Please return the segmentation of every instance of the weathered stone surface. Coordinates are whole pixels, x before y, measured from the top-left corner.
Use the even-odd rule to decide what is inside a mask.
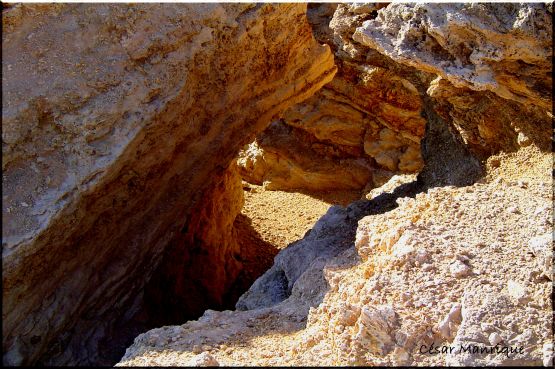
[[[359,158],[369,163],[370,172],[383,169],[396,173],[419,172],[423,166],[420,142],[424,134],[425,116],[433,132],[435,120],[442,129],[450,128],[453,132],[444,132],[442,142],[449,138],[445,151],[457,150],[457,140],[463,141],[464,149],[480,160],[502,150],[515,150],[532,142],[548,151],[551,144],[548,132],[551,122],[546,110],[550,111],[551,63],[546,61],[551,48],[551,20],[546,9],[540,4],[491,6],[484,4],[450,4],[441,6],[400,4],[393,6],[362,4],[339,4],[329,24],[334,36],[321,24],[331,10],[327,6],[313,12],[315,32],[325,42],[334,42],[339,70],[334,79],[310,99],[289,109],[283,116],[284,123],[309,132],[312,146],[320,154],[322,162],[330,161],[328,157]],[[291,169],[304,164],[291,160],[258,162],[251,157],[250,166],[242,168],[243,177],[256,183],[266,181],[273,189],[316,188],[317,182],[303,184],[286,176]],[[460,163],[470,182],[482,174],[477,161],[468,156],[467,163]],[[266,139],[267,147],[259,142],[273,132],[263,132],[257,143],[262,151],[278,152],[284,149],[273,145],[272,139]],[[443,158],[459,156],[437,150],[439,162],[432,171],[438,172],[432,182],[441,176],[437,169],[446,166]],[[323,178],[334,177],[323,164],[318,176],[324,189],[328,189]],[[466,179],[446,172],[443,176],[446,183],[463,183]],[[366,175],[351,183],[335,184],[340,188],[358,188]],[[306,138],[302,137],[302,142],[291,141],[288,145],[304,150]],[[265,172],[273,172],[263,179]],[[449,139],[454,134],[459,138]]]
[[[426,163],[419,180],[430,183],[469,184],[483,174],[482,162],[490,155],[503,151],[515,151],[521,146],[532,143],[545,151],[551,148],[551,116],[545,102],[552,98],[542,85],[551,86],[551,63],[542,59],[525,69],[499,68],[498,73],[490,74],[494,84],[515,86],[535,80],[525,104],[521,98],[510,99],[498,89],[485,89],[472,76],[474,69],[481,71],[503,65],[511,64],[520,54],[511,54],[512,43],[523,42],[528,46],[531,54],[543,55],[551,49],[551,8],[538,4],[446,4],[439,6],[432,4],[386,4],[357,6],[340,3],[330,23],[334,33],[336,56],[339,60],[353,60],[360,65],[370,64],[386,69],[408,81],[418,90],[422,106],[422,115],[427,121],[426,135],[419,148]],[[472,44],[476,55],[495,47],[502,61],[488,64],[487,58],[474,60],[481,66],[467,65],[455,68],[457,53],[450,42]],[[395,158],[385,152],[379,158],[385,163],[393,165]],[[460,26],[468,22],[476,23],[465,32]],[[488,23],[498,12],[501,18],[493,21],[490,29]],[[439,45],[434,39],[452,37]],[[534,20],[530,25],[523,19]],[[427,39],[421,42],[418,35]],[[454,52],[451,56],[444,49]]]
[[[153,276],[146,284],[144,301],[148,308],[152,323],[161,326],[168,322],[182,321],[201,316],[207,307],[224,308],[224,299],[231,299],[227,295],[236,281],[243,267],[241,260],[241,247],[237,239],[234,223],[243,206],[244,200],[242,183],[234,162],[220,178],[214,178],[211,185],[193,207],[190,216],[179,233],[167,246],[163,257]]]
[[[266,189],[307,190],[317,191],[339,189],[361,189],[371,178],[371,168],[368,162],[361,158],[337,156],[325,151],[327,147],[322,145],[303,130],[294,128],[282,122],[273,122],[271,126],[243,151],[239,155],[238,164],[243,178],[252,183],[260,185],[264,184]]]
[[[282,113],[329,81],[334,71],[329,53],[314,42],[301,5],[265,5],[135,6],[130,14],[124,6],[15,7],[4,14],[3,73],[22,77],[10,79],[3,102],[6,125],[3,129],[5,182],[3,252],[4,280],[4,363],[84,363],[97,361],[97,341],[110,336],[110,321],[131,316],[140,303],[142,288],[163,257],[188,258],[184,246],[198,235],[205,251],[220,259],[230,271],[214,266],[214,278],[232,278],[240,264],[233,260],[234,241],[214,232],[213,226],[234,233],[230,223],[239,202],[233,173],[227,170],[236,153],[273,119],[274,134],[263,139],[279,148],[267,167],[254,165],[267,154],[259,139],[244,161],[260,179],[281,161],[297,170],[282,183],[292,178],[301,186],[328,184],[341,173],[341,159],[366,160],[373,183],[382,182],[395,171],[415,171],[419,151],[425,164],[416,182],[395,186],[410,177],[394,178],[366,200],[330,210],[303,239],[279,253],[272,268],[239,300],[237,311],[208,311],[198,320],[152,330],[137,337],[118,365],[331,365],[514,365],[548,363],[552,360],[552,283],[546,276],[543,254],[552,244],[534,238],[552,231],[552,170],[548,108],[551,64],[546,52],[551,26],[551,5],[535,4],[496,5],[339,4],[327,31],[323,26],[331,14],[327,4],[318,17],[316,35],[332,41],[341,71],[315,98]],[[528,347],[519,357],[429,355],[418,350],[423,345],[490,345],[494,343]],[[484,173],[486,160],[498,178],[474,183]],[[88,50],[80,33],[98,35],[94,50]],[[191,262],[192,271],[175,270],[182,282],[190,272],[210,274]],[[350,179],[331,182],[335,187],[358,182]],[[522,248],[530,239],[533,252],[528,256]],[[320,176],[314,161],[331,172]],[[73,64],[86,70],[70,77]],[[231,201],[229,209],[217,207],[217,202]],[[221,242],[222,254],[209,246]],[[165,246],[184,239],[175,250]],[[225,290],[217,284],[214,300]],[[186,291],[177,281],[172,291]],[[65,40],[63,47],[54,42],[54,37]],[[310,182],[299,182],[311,172]],[[525,175],[531,182],[517,183]]]
[[[188,216],[214,178],[221,177],[240,147],[246,144],[280,112],[307,97],[331,79],[336,69],[329,49],[315,42],[305,16],[306,5],[269,4],[65,5],[16,6],[3,12],[3,114],[3,347],[5,364],[83,364],[99,362],[97,342],[110,333],[111,322],[130,316],[128,300],[135,299],[157,265],[166,246],[183,227]]]
[[[452,345],[457,347],[457,351],[446,357],[446,364],[452,366],[506,365],[542,365],[542,350],[543,344],[538,345],[538,334],[541,338],[546,332],[538,331],[538,327],[530,326],[525,323],[526,319],[530,320],[539,315],[539,311],[526,312],[505,295],[490,286],[485,287],[481,286],[467,291],[464,295],[462,301],[462,321]],[[514,350],[507,353],[475,352],[473,347],[491,347],[503,341],[506,343],[498,347],[510,347]],[[508,330],[507,326],[514,327],[524,327],[515,333]],[[495,333],[499,336],[495,343],[490,342],[489,337]],[[503,333],[500,336],[493,330]],[[465,348],[468,350],[460,350],[460,346]]]
[[[552,8],[546,4],[460,4],[392,4],[379,11],[374,19],[366,20],[353,35],[354,40],[375,49],[399,62],[442,77],[458,88],[466,87],[478,91],[491,91],[503,98],[521,103],[532,104],[551,111],[552,67]]]
[[[342,189],[362,189],[372,178],[372,172],[383,170],[391,172],[390,176],[397,172],[408,173],[418,172],[424,166],[420,151],[420,141],[425,131],[425,119],[421,116],[422,102],[418,91],[412,83],[386,67],[375,65],[373,60],[358,61],[357,60],[337,61],[339,69],[333,80],[311,98],[289,109],[283,114],[281,122],[276,124],[294,127],[285,145],[282,132],[287,128],[278,131],[271,128],[258,135],[256,140],[257,154],[253,155],[253,148],[241,151],[239,163],[244,180],[258,184],[266,182],[269,189],[300,189],[319,190]],[[311,154],[291,155],[292,151]],[[343,175],[344,171],[350,172],[350,175]]]
[[[488,91],[484,92],[474,91],[467,88],[456,88],[444,79],[439,77],[430,83],[427,92],[435,101],[434,109],[443,120],[452,124],[453,129],[457,131],[465,146],[478,158],[483,159],[495,153],[502,151],[515,151],[522,147],[533,143],[545,151],[551,150],[551,137],[548,133],[551,125],[549,117],[544,108],[531,104],[522,104],[504,99]]]
[[[545,234],[533,237],[528,242],[528,248],[531,253],[536,257],[536,263],[539,271],[546,277],[552,281],[554,272],[553,265],[554,247],[553,249],[554,242],[553,238],[553,234],[554,233],[550,232]],[[546,210],[544,211],[549,211],[548,207]]]
[[[526,189],[493,181],[461,188],[441,187],[424,190],[403,185],[390,193],[383,193],[366,202],[358,201],[345,208],[333,207],[302,240],[277,254],[275,265],[255,283],[239,302],[237,311],[208,312],[199,320],[151,331],[139,336],[118,365],[177,365],[188,362],[199,342],[214,348],[211,353],[221,365],[236,365],[247,362],[258,365],[431,365],[538,365],[550,359],[549,345],[552,341],[551,318],[551,281],[540,277],[525,285],[530,299],[524,302],[513,299],[504,287],[512,279],[521,284],[535,264],[534,258],[526,258],[521,240],[550,227],[533,214],[536,207],[552,194],[547,175]],[[492,348],[490,337],[502,347],[525,348],[518,354],[481,354],[461,352],[461,347]],[[452,275],[449,268],[454,258],[472,264],[474,273],[462,279]],[[437,347],[453,347],[453,351],[435,355],[424,352],[432,343]],[[524,214],[502,212],[508,205],[518,205]],[[172,344],[149,344],[157,336],[156,343],[176,337]]]
[[[356,344],[360,345],[361,351],[364,353],[369,352],[373,354],[384,355],[388,353],[394,346],[394,337],[392,337],[392,332],[396,324],[397,315],[392,306],[386,305],[379,305],[377,306],[366,306],[362,307],[358,322],[355,326],[356,332],[353,338]]]

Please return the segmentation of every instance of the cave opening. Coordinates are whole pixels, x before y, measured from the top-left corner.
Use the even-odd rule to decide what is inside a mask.
[[[167,247],[159,266],[153,273],[131,309],[132,313],[115,326],[109,340],[101,340],[99,346],[103,365],[112,365],[119,361],[136,336],[151,329],[172,325],[181,325],[188,321],[200,318],[206,310],[235,310],[239,297],[248,290],[256,279],[270,269],[278,252],[306,236],[317,221],[334,205],[345,206],[362,198],[368,187],[356,189],[346,188],[318,190],[302,188],[294,189],[268,189],[272,185],[251,183],[247,176],[242,177],[237,162],[242,161],[236,158],[221,178],[217,179],[205,192],[194,211],[188,218],[178,237]],[[287,279],[283,276],[284,286],[275,286],[280,302],[287,297]]]
[[[142,292],[134,315],[117,330],[121,336],[101,343],[109,363],[117,362],[138,334],[157,327],[182,324],[200,318],[206,310],[235,310],[239,297],[250,288],[254,281],[270,268],[277,253],[307,236],[316,222],[334,205],[346,206],[358,200],[371,200],[380,194],[409,186],[413,193],[424,191],[427,187],[448,185],[463,186],[471,184],[482,175],[481,164],[466,149],[459,135],[434,112],[433,102],[425,100],[419,115],[425,124],[425,131],[417,145],[397,135],[388,127],[375,128],[370,125],[366,131],[336,132],[321,139],[302,121],[315,119],[309,114],[303,115],[297,111],[318,103],[318,110],[323,113],[315,120],[328,122],[332,119],[324,104],[338,104],[326,95],[329,85],[316,93],[315,97],[291,109],[256,136],[255,140],[243,148],[225,171],[208,186],[185,221],[180,233],[168,246],[157,269],[153,273]],[[275,286],[278,302],[287,298],[287,279],[284,275],[273,279],[284,282]],[[357,178],[352,176],[355,171],[349,165],[353,159],[364,164],[365,171]],[[400,166],[403,156],[415,146],[418,154],[409,156],[412,165]],[[343,144],[349,135],[358,134],[360,139],[353,139],[358,148]],[[354,127],[367,124],[367,119],[348,123]],[[394,167],[380,157],[384,153],[394,161]],[[342,178],[336,174],[342,170],[350,174]],[[371,128],[379,133],[371,135],[367,133]]]

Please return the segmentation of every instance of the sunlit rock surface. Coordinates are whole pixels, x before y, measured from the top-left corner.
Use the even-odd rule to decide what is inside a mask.
[[[133,315],[132,306],[140,305],[140,290],[155,269],[168,243],[183,229],[186,219],[214,178],[219,178],[240,149],[282,111],[308,97],[331,79],[336,70],[329,48],[316,43],[306,19],[306,4],[171,4],[159,5],[59,4],[13,6],[3,11],[2,60],[3,88],[2,112],[3,188],[3,363],[8,364],[81,364],[102,363],[98,350],[98,342],[111,335],[110,326]]]

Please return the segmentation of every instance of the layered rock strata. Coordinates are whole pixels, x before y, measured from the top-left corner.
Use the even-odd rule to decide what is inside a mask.
[[[112,323],[130,318],[141,304],[141,290],[157,266],[169,243],[180,238],[183,228],[193,231],[203,218],[187,223],[192,210],[205,208],[200,202],[215,178],[221,178],[237,152],[283,110],[308,97],[331,79],[336,70],[329,48],[316,43],[306,20],[306,5],[239,4],[91,5],[19,5],[3,11],[3,107],[2,111],[3,189],[3,364],[98,364],[98,341],[110,335]],[[218,260],[228,260],[234,247],[221,247]]]
[[[552,300],[553,261],[545,255],[553,255],[553,212],[551,134],[551,51],[552,4],[391,4],[384,6],[339,4],[330,24],[337,59],[385,68],[410,82],[417,89],[427,127],[420,145],[424,166],[416,180],[413,176],[395,176],[381,188],[373,190],[367,198],[345,207],[332,207],[304,238],[277,254],[273,265],[239,300],[236,311],[207,311],[200,320],[154,330],[137,337],[118,365],[198,365],[209,360],[220,365],[474,365],[553,365]],[[433,347],[448,348],[444,354],[434,354]],[[316,31],[324,37],[331,37],[329,32]]]
[[[423,166],[419,145],[425,131],[425,120],[421,115],[423,105],[417,89],[411,82],[386,68],[374,65],[372,61],[358,62],[351,60],[337,60],[338,72],[332,81],[312,97],[286,111],[280,121],[274,122],[270,128],[258,135],[255,141],[240,153],[239,164],[243,178],[248,181],[272,189],[299,190],[316,190],[362,189],[369,183],[373,186],[375,182],[382,181],[385,174],[418,172]],[[373,181],[375,172],[377,178]]]
[[[490,91],[507,100],[534,105],[550,111],[552,107],[550,92],[552,88],[551,70],[552,40],[552,4],[462,4],[391,4],[377,13],[374,19],[365,20],[353,35],[353,40],[370,47],[400,63],[440,76],[459,89],[465,87],[478,91]]]
[[[500,151],[513,151],[532,142],[547,151],[551,144],[550,130],[552,113],[550,93],[552,86],[550,54],[552,43],[550,5],[447,4],[442,6],[399,4],[341,4],[336,7],[328,5],[313,8],[311,20],[317,36],[334,49],[339,70],[334,79],[310,99],[288,110],[280,123],[294,127],[290,141],[285,145],[269,130],[259,135],[250,147],[242,151],[239,163],[243,178],[255,184],[266,184],[268,189],[311,189],[316,186],[303,182],[301,175],[314,178],[325,189],[363,188],[362,183],[370,181],[369,187],[378,186],[394,174],[419,172],[423,166],[421,151],[436,150],[437,164],[429,163],[422,178],[430,177],[434,171],[434,182],[441,176],[445,183],[461,182],[464,178],[453,178],[440,170],[456,157],[467,151],[467,177],[470,183],[482,174],[482,163],[487,157]],[[353,170],[351,176],[342,180],[330,173],[329,167],[334,166],[337,172],[354,160],[365,165],[364,169]],[[434,144],[421,143],[426,120],[429,130],[443,138]],[[317,157],[323,169],[311,168],[301,156],[290,154],[296,150],[310,153],[312,164]],[[450,141],[438,156],[438,147],[446,140]],[[453,147],[462,152],[455,155],[448,153]]]

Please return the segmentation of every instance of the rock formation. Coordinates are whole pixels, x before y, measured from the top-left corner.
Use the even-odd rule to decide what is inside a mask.
[[[550,54],[552,46],[549,10],[538,4],[522,8],[515,6],[450,4],[438,6],[395,4],[380,11],[386,4],[340,4],[327,27],[323,21],[335,7],[321,6],[312,11],[312,23],[321,42],[328,41],[336,51],[338,72],[332,81],[311,98],[289,109],[280,123],[294,127],[286,142],[273,130],[264,131],[242,154],[239,162],[243,178],[255,184],[265,184],[267,189],[315,189],[364,188],[368,181],[370,187],[381,185],[394,174],[419,172],[423,165],[420,145],[426,121],[420,116],[424,114],[429,122],[438,119],[448,122],[468,151],[481,160],[501,150],[514,150],[531,142],[532,138],[546,151],[550,146],[550,120],[546,112],[552,112],[550,93],[552,86]],[[481,171],[469,168],[475,180]],[[347,169],[351,175],[335,175]],[[310,153],[308,158],[295,152]],[[462,179],[446,178],[449,183]]]
[[[551,342],[551,303],[552,283],[535,267],[537,258],[522,251],[521,245],[552,228],[552,206],[545,200],[551,198],[548,167],[531,182],[519,182],[511,178],[459,188],[451,187],[434,188],[423,192],[412,181],[389,192],[384,190],[370,201],[360,201],[345,208],[333,207],[316,225],[307,237],[278,254],[274,265],[239,301],[237,311],[207,311],[201,319],[178,326],[160,328],[139,336],[118,365],[178,365],[187,363],[200,353],[210,353],[222,366],[246,363],[253,365],[445,365],[540,365],[547,356],[544,346]],[[526,351],[508,355],[460,353],[460,346],[493,347],[490,338],[495,332],[500,336],[501,347],[525,347]],[[451,355],[433,355],[426,352],[432,346],[450,346],[456,349]],[[552,243],[548,242],[542,252],[552,252]]]
[[[388,66],[379,62],[380,56],[376,54],[376,60],[369,58],[362,60],[351,58],[337,59],[338,71],[333,80],[309,99],[288,109],[280,120],[258,136],[252,144],[240,154],[239,165],[244,179],[255,184],[264,184],[267,189],[307,190],[362,189],[368,184],[372,187],[381,184],[395,173],[412,173],[420,171],[423,164],[420,152],[420,142],[425,130],[425,120],[421,117],[422,103],[418,91],[412,83]],[[330,40],[329,32],[325,32],[327,25],[314,25],[321,41]]]
[[[197,203],[198,208],[193,208],[189,218],[178,235],[170,242],[157,270],[146,285],[144,299],[150,310],[149,315],[162,326],[167,322],[188,320],[200,316],[208,306],[225,308],[224,299],[232,300],[228,296],[242,269],[242,261],[241,248],[236,236],[235,220],[243,205],[243,188],[234,163],[220,178],[212,180],[212,185],[204,192],[202,197]]]
[[[370,47],[399,62],[439,76],[459,88],[468,88],[478,91],[490,91],[505,99],[538,106],[546,110],[552,110],[550,94],[552,87],[551,73],[552,65],[550,58],[552,54],[552,9],[550,4],[530,4],[523,6],[519,4],[444,4],[440,5],[418,4],[392,4],[382,11],[373,19],[366,20],[353,35],[353,40]]]
[[[363,189],[371,179],[373,171],[382,171],[410,173],[419,171],[423,165],[420,153],[420,140],[424,134],[425,122],[421,115],[422,102],[415,87],[408,81],[383,68],[346,62],[338,62],[339,70],[334,79],[315,95],[285,112],[282,121],[276,122],[259,136],[239,160],[244,179],[256,184],[267,183],[267,189]]]
[[[434,99],[436,112],[457,130],[468,149],[481,158],[503,150],[513,151],[520,146],[529,145],[533,139],[544,151],[550,147],[550,136],[548,132],[552,110],[550,94],[552,87],[552,64],[549,60],[552,52],[551,8],[542,4],[531,4],[524,6],[509,4],[501,6],[496,4],[444,4],[439,6],[395,4],[387,7],[374,19],[364,21],[351,36],[353,40],[372,48],[400,63],[437,76],[428,86],[427,94]]]
[[[316,43],[306,20],[306,5],[271,4],[59,5],[19,5],[3,11],[3,88],[2,131],[3,147],[3,363],[8,364],[99,364],[98,342],[111,335],[113,322],[128,319],[141,304],[141,291],[170,243],[181,240],[180,230],[197,228],[204,219],[186,222],[193,209],[210,210],[200,203],[216,177],[221,179],[236,153],[284,109],[310,96],[333,77],[336,69],[329,48]],[[222,247],[218,260],[229,259],[233,246]]]
[[[552,4],[397,4],[312,5],[308,17],[304,4],[16,5],[3,11],[3,364],[109,364],[124,323],[156,314],[161,327],[137,336],[118,365],[550,365],[553,359],[552,304],[552,201],[551,172]],[[306,190],[375,188],[362,199],[345,207],[333,206],[305,236],[279,253],[270,269],[256,281],[231,310],[230,297],[240,294],[247,259],[236,235],[240,232],[241,184],[239,175],[268,189]],[[432,345],[459,349],[440,356],[428,352]],[[490,347],[489,353],[461,352],[461,347]],[[514,353],[497,355],[494,347],[513,347]],[[210,305],[201,318],[185,323]],[[182,326],[166,325],[168,320],[181,320]]]
[[[345,207],[332,207],[305,237],[279,253],[272,267],[239,299],[236,311],[207,311],[199,320],[154,330],[137,337],[118,365],[176,365],[195,362],[201,355],[209,355],[223,365],[553,365],[552,297],[552,242],[553,212],[551,138],[551,4],[403,4],[357,5],[339,4],[334,11],[329,31],[315,26],[315,34],[331,43],[340,69],[335,79],[310,99],[290,109],[252,144],[240,160],[245,177],[281,188],[291,184],[306,186],[292,173],[307,166],[293,155],[295,145],[305,145],[303,151],[325,141],[331,147],[319,162],[331,159],[335,149],[358,147],[357,156],[367,147],[376,148],[375,155],[389,149],[380,134],[360,140],[361,124],[339,124],[344,121],[379,120],[384,139],[395,140],[404,131],[382,117],[383,111],[374,107],[367,116],[361,114],[355,93],[334,107],[328,98],[347,68],[353,65],[362,71],[374,70],[390,76],[384,90],[400,81],[418,104],[411,114],[425,119],[425,131],[420,134],[419,148],[424,165],[416,180],[413,175],[396,176],[362,200]],[[385,104],[378,95],[368,103]],[[434,355],[433,347],[448,350]],[[324,19],[329,7],[318,12]]]

